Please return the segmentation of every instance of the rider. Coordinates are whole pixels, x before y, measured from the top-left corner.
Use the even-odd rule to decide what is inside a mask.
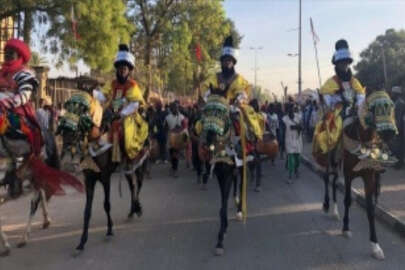
[[[23,41],[16,39],[10,39],[6,44],[4,48],[4,60],[0,72],[0,106],[8,110],[8,121],[1,121],[1,126],[0,130],[5,132],[5,122],[10,123],[15,129],[20,131],[24,134],[31,145],[32,150],[34,154],[39,155],[43,143],[40,128],[36,118],[35,111],[30,101],[32,95],[36,90],[39,85],[34,73],[27,68],[27,64],[31,57],[31,53],[29,48]]]
[[[248,105],[248,101],[250,92],[250,86],[247,80],[245,79],[239,74],[235,72],[235,67],[237,60],[238,50],[233,47],[233,40],[231,36],[226,38],[224,43],[220,60],[221,62],[221,71],[214,76],[211,76],[207,81],[205,87],[207,90],[203,95],[204,101],[211,93],[211,89],[216,91],[216,93],[225,97],[232,106],[233,110],[242,110],[245,116],[246,121],[248,124],[250,131],[254,134],[255,138],[261,140],[264,131],[260,122],[258,113],[255,112],[253,108]]]
[[[121,151],[120,145],[124,146],[126,157],[130,160],[136,159],[140,154],[148,135],[148,124],[137,110],[146,105],[142,92],[136,81],[130,78],[131,73],[134,68],[134,64],[135,60],[133,54],[130,53],[127,45],[121,44],[115,60],[114,64],[116,71],[116,78],[112,83],[110,89],[103,89],[104,93],[96,92],[95,94],[101,102],[105,102],[104,108],[110,108],[120,121],[114,121],[112,125],[111,139],[113,143],[113,162],[121,162]],[[123,126],[123,135],[122,133]]]
[[[338,144],[342,133],[343,127],[351,123],[353,116],[357,115],[358,108],[362,105],[365,99],[366,90],[361,84],[359,80],[353,76],[350,67],[353,60],[347,41],[343,39],[336,41],[335,48],[336,50],[332,58],[332,63],[335,67],[335,75],[327,80],[320,90],[323,100],[323,109],[324,117],[322,122],[326,125],[318,124],[314,134],[314,152],[320,152],[324,154],[335,148]]]

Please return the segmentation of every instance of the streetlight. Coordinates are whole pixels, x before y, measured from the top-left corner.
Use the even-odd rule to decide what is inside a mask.
[[[257,92],[256,94],[257,88],[257,69],[258,71],[257,62],[257,54],[258,50],[262,50],[264,48],[261,46],[257,47],[251,47],[248,49],[253,50],[254,50],[255,54],[255,58],[254,62],[255,60],[254,67],[254,86],[256,98],[257,98]]]

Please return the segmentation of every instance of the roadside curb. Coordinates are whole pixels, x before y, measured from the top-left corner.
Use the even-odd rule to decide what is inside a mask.
[[[396,216],[379,204],[375,208],[375,214],[378,220],[380,220],[402,236],[405,237],[405,223]],[[322,179],[322,171],[318,169],[314,163],[310,161],[308,157],[302,154],[301,156],[301,160],[303,164],[316,174]],[[358,189],[352,187],[352,197],[359,205],[365,209],[366,204],[365,199],[361,194]],[[344,190],[344,184],[341,180],[337,180],[337,187],[343,194]]]

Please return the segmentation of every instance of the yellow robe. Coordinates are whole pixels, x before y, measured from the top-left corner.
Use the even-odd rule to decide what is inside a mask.
[[[250,129],[258,140],[261,140],[263,136],[264,130],[261,123],[262,116],[260,112],[256,113],[252,107],[245,103],[242,103],[241,108],[248,123]],[[247,80],[238,74],[236,78],[232,82],[229,87],[226,94],[226,98],[229,102],[233,102],[240,94],[245,94],[248,99],[251,93],[251,88]],[[205,91],[209,90],[210,84],[215,89],[219,89],[224,90],[224,85],[219,84],[217,75],[212,76],[205,82],[204,87]]]
[[[130,115],[126,116],[123,120],[124,134],[125,150],[127,155],[130,159],[134,159],[138,155],[142,149],[145,142],[148,136],[148,125],[140,113],[136,111],[136,112]],[[140,107],[146,105],[143,95],[142,91],[138,85],[134,80],[128,80],[125,85],[121,85],[114,81],[113,80],[112,86],[107,93],[103,93],[108,97],[108,104],[114,103],[114,101],[124,96],[127,102],[139,102]]]
[[[339,104],[330,110],[325,112],[326,116],[322,116],[323,119],[319,121],[315,128],[313,140],[313,155],[321,154],[325,154],[334,149],[338,144],[342,135],[343,127],[343,121],[340,115],[342,108],[342,104]],[[319,92],[323,95],[335,95],[340,88],[340,86],[333,77],[330,77],[321,88]],[[366,90],[365,89],[357,78],[353,77],[350,83],[352,88],[356,94],[361,94],[365,95]]]

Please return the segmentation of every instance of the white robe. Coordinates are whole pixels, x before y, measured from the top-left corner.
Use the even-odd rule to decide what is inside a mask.
[[[285,115],[283,118],[283,122],[284,122],[286,127],[285,136],[285,146],[287,154],[298,153],[302,153],[303,148],[302,131],[299,135],[297,130],[293,130],[292,131],[291,126],[296,125],[301,123],[301,120],[298,114],[294,114],[294,120],[291,120],[289,116]]]

